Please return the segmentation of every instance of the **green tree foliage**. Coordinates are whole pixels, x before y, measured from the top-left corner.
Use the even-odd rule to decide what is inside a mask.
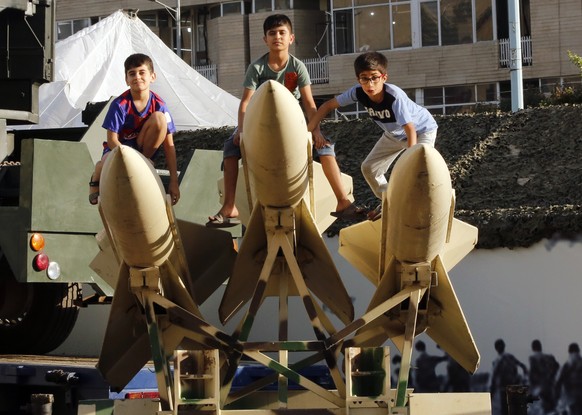
[[[540,101],[539,105],[542,106],[567,104],[577,104],[582,103],[582,89],[581,85],[573,86],[556,85],[551,95]],[[568,50],[567,53],[570,61],[578,67],[582,79],[582,57]]]

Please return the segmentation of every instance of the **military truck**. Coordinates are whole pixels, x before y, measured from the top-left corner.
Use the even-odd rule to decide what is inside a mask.
[[[97,208],[87,202],[88,184],[93,165],[87,145],[81,140],[86,129],[49,130],[11,130],[11,124],[36,124],[39,119],[38,95],[41,84],[52,80],[55,15],[54,0],[0,0],[0,89],[2,93],[0,110],[0,353],[41,354],[55,349],[66,339],[75,324],[80,307],[95,299],[102,301],[113,294],[112,288],[88,267],[98,250],[95,234],[103,228]],[[83,298],[81,286],[89,283],[94,290],[94,295]]]

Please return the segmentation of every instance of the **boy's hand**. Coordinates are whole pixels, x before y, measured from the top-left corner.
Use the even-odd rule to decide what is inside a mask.
[[[233,137],[233,144],[237,145],[235,146],[240,146],[240,131],[237,129]]]
[[[312,134],[314,145],[316,149],[320,149],[324,147],[329,144],[328,143],[327,141],[324,137],[319,129],[313,131]]]
[[[173,205],[174,205],[179,201],[180,197],[180,193],[179,186],[177,181],[171,180],[168,187],[169,193],[171,197],[172,206]]]

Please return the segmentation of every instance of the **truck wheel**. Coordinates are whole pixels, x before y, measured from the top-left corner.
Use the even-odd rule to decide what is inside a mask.
[[[78,284],[56,283],[34,283],[26,284],[17,282],[10,276],[3,275],[0,281],[0,354],[42,354],[50,352],[62,344],[69,335],[77,319],[79,308],[73,304],[79,293]]]

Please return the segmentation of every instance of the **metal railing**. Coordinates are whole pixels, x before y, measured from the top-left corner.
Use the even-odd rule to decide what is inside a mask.
[[[521,38],[522,65],[523,66],[530,66],[533,64],[532,45],[531,36],[525,36]],[[510,62],[511,58],[510,53],[510,41],[507,37],[507,39],[499,39],[500,57],[500,67],[506,68],[510,67]]]
[[[199,73],[214,84],[217,84],[217,74],[216,65],[214,64],[209,64],[211,65],[206,65],[194,66],[193,68]]]
[[[312,58],[303,60],[307,68],[312,84],[321,84],[329,82],[329,67],[327,57],[322,58]],[[215,84],[217,84],[217,70],[215,64],[208,65],[201,65],[193,67],[197,72]]]
[[[302,60],[306,66],[311,80],[312,84],[318,84],[329,83],[329,67],[327,57],[321,58],[311,58]]]

